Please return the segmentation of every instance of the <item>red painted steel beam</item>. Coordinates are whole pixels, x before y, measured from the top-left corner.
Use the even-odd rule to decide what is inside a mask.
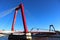
[[[21,7],[22,18],[24,27],[24,32],[27,33],[28,31],[26,23],[26,18],[24,14],[24,8],[23,4],[20,5]]]
[[[14,31],[14,26],[16,22],[16,17],[18,10],[15,10],[13,21],[12,25],[12,29],[10,30]]]

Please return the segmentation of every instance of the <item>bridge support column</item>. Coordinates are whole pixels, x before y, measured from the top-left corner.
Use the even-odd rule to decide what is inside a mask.
[[[22,35],[17,35],[11,34],[9,35],[8,40],[32,40],[32,38],[31,33],[27,33]]]
[[[28,40],[32,40],[32,38],[31,33],[26,33],[26,39]]]

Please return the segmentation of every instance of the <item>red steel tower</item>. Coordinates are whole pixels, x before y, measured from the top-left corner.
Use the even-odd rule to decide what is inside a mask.
[[[26,23],[26,18],[24,14],[24,5],[21,3],[15,10],[13,21],[12,25],[12,29],[10,30],[14,31],[14,26],[16,22],[16,17],[19,9],[21,9],[21,13],[23,22],[24,28],[24,32],[27,33],[28,31]]]

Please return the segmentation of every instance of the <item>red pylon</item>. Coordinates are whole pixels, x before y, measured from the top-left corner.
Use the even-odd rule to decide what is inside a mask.
[[[14,26],[16,22],[16,16],[19,9],[21,9],[21,13],[23,22],[24,28],[24,32],[27,33],[28,31],[26,23],[26,18],[24,14],[24,7],[22,3],[15,9],[14,19],[13,20],[12,27],[12,31],[14,31]]]

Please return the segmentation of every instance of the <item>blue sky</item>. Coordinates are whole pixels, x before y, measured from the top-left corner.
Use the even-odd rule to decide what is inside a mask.
[[[0,0],[0,16],[2,16],[2,17],[0,17],[0,30],[4,29],[4,30],[11,30],[12,22],[13,21],[13,15],[14,15],[15,10],[12,10],[12,12],[10,12],[6,10],[10,10],[11,11],[10,9],[14,8],[14,7],[17,7],[21,2],[22,1],[22,3],[24,4],[24,10],[25,10],[26,20],[27,21],[27,26],[30,31],[31,28],[35,28],[36,29],[36,28],[39,28],[39,29],[49,29],[49,26],[50,24],[53,24],[56,30],[60,30],[59,28],[60,28],[60,0]],[[17,20],[16,20],[15,30],[24,30],[24,28],[23,28],[22,17],[21,17],[21,13],[20,10],[18,11]],[[3,15],[8,13],[8,15],[3,16]],[[5,13],[4,11],[6,11],[7,13]],[[2,13],[2,12],[4,12]]]

